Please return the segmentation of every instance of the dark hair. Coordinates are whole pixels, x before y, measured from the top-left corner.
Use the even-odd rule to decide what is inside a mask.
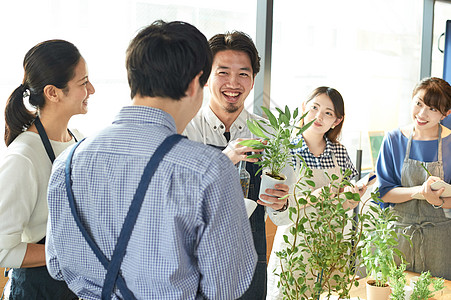
[[[450,84],[446,81],[440,78],[433,77],[429,77],[421,80],[416,86],[413,91],[412,98],[421,90],[425,92],[422,101],[428,106],[436,109],[440,111],[442,115],[446,115],[449,109],[451,109],[451,88]]]
[[[245,52],[249,57],[251,63],[252,69],[254,76],[259,72],[260,68],[260,58],[257,50],[255,45],[250,36],[245,33],[238,31],[234,31],[232,32],[227,32],[224,34],[218,34],[212,37],[209,41],[210,48],[214,57],[218,52],[226,50],[230,50],[241,51]]]
[[[75,69],[81,57],[79,51],[72,43],[62,40],[49,40],[38,44],[29,50],[26,54],[23,62],[24,76],[22,84],[17,88],[13,92],[8,99],[5,108],[5,134],[4,138],[7,146],[21,133],[31,125],[36,117],[36,112],[29,111],[24,104],[24,98],[28,97],[29,102],[35,109],[42,109],[45,105],[44,88],[48,85],[52,85],[66,92],[67,84],[75,75]]]
[[[130,43],[127,50],[126,65],[129,85],[131,90],[131,95],[133,99],[136,95],[154,97],[166,97],[177,100],[185,96],[190,82],[202,71],[199,82],[202,87],[206,84],[211,71],[212,63],[212,56],[205,36],[195,27],[187,23],[176,21],[168,23],[158,20],[140,31]]]
[[[337,118],[342,118],[341,122],[333,128],[330,128],[325,134],[330,141],[334,143],[338,143],[338,139],[341,132],[344,120],[345,115],[344,102],[342,97],[340,93],[336,89],[324,86],[317,88],[313,91],[305,102],[306,103],[310,102],[314,98],[322,94],[326,95],[330,98],[332,102],[334,107],[334,111]]]

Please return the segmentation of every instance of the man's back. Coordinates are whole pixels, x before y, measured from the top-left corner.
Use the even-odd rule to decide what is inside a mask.
[[[188,140],[183,138],[162,160],[149,186],[122,264],[121,273],[128,287],[138,299],[195,299],[203,294],[209,298],[231,299],[239,297],[246,289],[251,281],[255,264],[255,254],[236,170],[228,158],[215,149]],[[95,137],[84,141],[75,152],[72,172],[73,190],[78,211],[88,231],[107,258],[110,259],[126,214],[139,182],[144,168],[157,147],[167,136],[176,133],[174,121],[170,115],[160,110],[147,107],[135,106],[124,108],[114,123]],[[52,276],[65,279],[78,296],[87,299],[98,299],[106,272],[78,231],[67,203],[64,181],[64,159],[68,155],[64,154],[56,161],[49,189],[50,225],[52,235],[48,242],[48,267]],[[73,247],[66,247],[67,239],[73,240]],[[236,178],[225,183],[221,178]]]

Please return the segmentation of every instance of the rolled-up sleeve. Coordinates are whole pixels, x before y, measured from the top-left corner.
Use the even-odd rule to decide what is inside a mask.
[[[397,158],[394,147],[398,147],[401,145],[393,145],[393,133],[388,133],[385,137],[382,144],[376,164],[377,182],[381,198],[387,194],[391,189],[401,186],[401,176],[402,158]],[[386,204],[382,206],[388,206]]]

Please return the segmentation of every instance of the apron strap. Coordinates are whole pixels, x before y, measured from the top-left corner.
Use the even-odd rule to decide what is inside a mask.
[[[128,211],[112,256],[110,265],[108,265],[107,272],[102,291],[102,299],[110,299],[112,294],[124,255],[134,227],[150,182],[164,156],[171,150],[173,146],[179,142],[184,137],[180,135],[175,134],[166,138],[157,149],[146,166],[135,194]]]
[[[34,123],[36,127],[47,154],[52,164],[53,164],[54,161],[56,157],[55,155],[49,139],[43,126],[41,121],[40,120],[39,116],[36,116]],[[70,135],[74,138],[75,142],[78,142],[74,134],[68,129],[67,129]]]
[[[135,299],[134,295],[127,287],[123,277],[119,273],[121,264],[133,229],[135,224],[151,179],[163,157],[168,153],[173,146],[183,138],[183,136],[175,134],[166,138],[160,146],[158,147],[145,168],[136,192],[128,211],[112,256],[111,261],[109,261],[99,248],[82,224],[80,217],[76,211],[71,179],[71,165],[74,152],[81,142],[72,148],[66,161],[65,176],[66,174],[66,189],[72,214],[78,227],[88,244],[107,271],[102,292],[102,299],[110,299],[116,284],[125,299]]]
[[[442,162],[442,136],[441,138],[442,132],[442,125],[439,124],[438,137],[438,160],[441,164]],[[408,140],[404,162],[405,163],[407,162],[410,156],[410,153],[413,136],[415,129],[415,127],[413,127],[409,137]]]
[[[47,154],[52,164],[56,158],[52,147],[49,139],[43,126],[41,121],[40,120],[39,116],[36,116],[34,123],[36,127]],[[46,239],[45,235],[37,244],[45,244]],[[78,142],[74,134],[68,129],[67,129],[70,135],[74,138],[75,142]]]

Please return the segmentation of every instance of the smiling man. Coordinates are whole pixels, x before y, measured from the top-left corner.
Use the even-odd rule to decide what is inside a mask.
[[[258,200],[260,184],[260,175],[254,176],[259,166],[253,163],[256,159],[248,159],[246,153],[254,150],[250,148],[241,146],[237,143],[244,138],[255,138],[247,128],[246,120],[258,120],[262,118],[247,111],[244,107],[244,103],[253,87],[255,78],[260,68],[260,58],[252,39],[245,33],[235,31],[230,33],[214,35],[209,41],[213,56],[212,71],[207,83],[211,97],[208,106],[203,107],[196,116],[188,125],[184,133],[190,139],[208,144],[220,149],[235,163],[244,160],[249,162],[246,167],[251,176],[248,198],[257,201],[259,205],[251,216],[250,220],[254,243],[258,256],[258,261],[253,280],[250,287],[241,299],[266,299],[266,255],[265,210],[276,224],[286,219],[286,213],[287,201],[278,199],[288,194],[288,185],[276,185],[274,189],[267,189],[265,192],[273,196],[262,195],[261,198],[272,203],[265,203]]]

